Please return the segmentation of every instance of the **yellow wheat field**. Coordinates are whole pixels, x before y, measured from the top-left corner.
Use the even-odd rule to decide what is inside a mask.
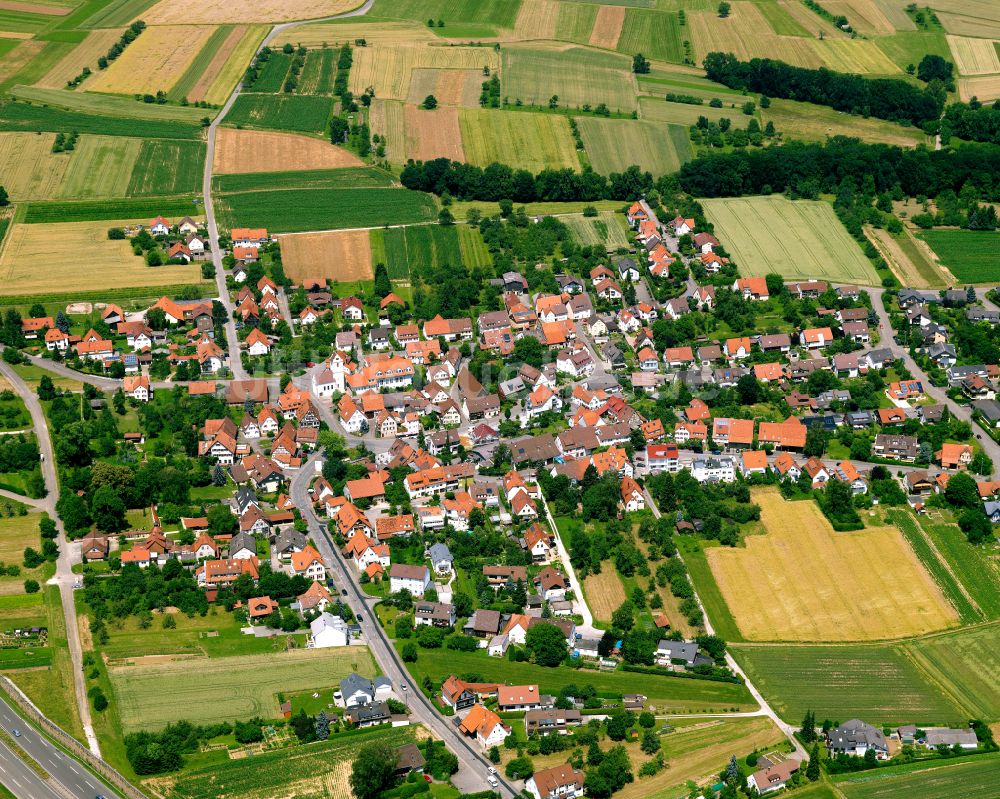
[[[555,38],[560,4],[554,0],[522,0],[518,15],[515,23],[514,34],[518,40],[546,40]]]
[[[440,105],[478,107],[482,83],[489,79],[479,70],[414,69],[412,73],[408,99],[410,103],[420,105],[428,95],[434,95]]]
[[[111,221],[39,224],[14,224],[0,258],[0,275],[5,295],[42,294],[92,290],[97,285],[106,289],[142,286],[172,285],[201,282],[200,265],[171,265],[147,267],[142,257],[134,256],[129,241],[112,241],[107,238],[107,229],[124,223]]]
[[[602,564],[602,570],[600,574],[591,574],[584,579],[583,588],[587,603],[595,619],[602,622],[609,622],[614,611],[625,601],[626,597],[620,578],[612,562],[607,561]]]
[[[213,28],[209,26],[158,26],[149,28],[130,45],[118,59],[88,85],[88,89],[98,92],[127,94],[144,93],[154,94],[158,91],[169,91],[191,64],[212,33]]]
[[[966,75],[970,76],[1000,73],[1000,62],[994,40],[948,35],[947,40],[957,68],[960,75]]]
[[[754,491],[767,535],[747,537],[744,548],[713,547],[707,550],[708,560],[723,595],[743,635],[749,640],[831,641],[855,641],[914,636],[955,625],[957,616],[896,527],[881,527],[837,534],[813,501],[786,502],[776,489]]]
[[[961,100],[966,102],[975,97],[984,102],[1000,99],[1000,74],[965,78],[961,78],[958,82],[958,89]]]
[[[278,33],[273,43],[280,46],[285,43],[300,44],[309,48],[322,46],[325,42],[329,46],[364,38],[369,46],[377,44],[413,44],[441,41],[425,26],[402,22],[383,22],[349,21],[312,23],[292,28]]]
[[[356,94],[362,94],[368,87],[373,87],[377,97],[402,100],[408,97],[413,69],[436,69],[481,70],[485,66],[493,71],[499,68],[499,56],[492,48],[413,45],[391,46],[377,45],[354,49],[354,60],[350,73],[350,88]]]
[[[594,46],[609,49],[615,49],[618,44],[625,18],[625,6],[601,6],[598,11],[588,43]]]
[[[250,23],[265,23],[320,18],[334,15],[361,5],[361,0],[296,0],[292,2],[285,0],[161,0],[156,5],[142,14],[142,18],[150,25]]]
[[[373,134],[377,134],[385,141],[387,159],[397,163],[405,160],[406,132],[404,104],[398,101],[376,99],[371,103],[369,122]]]
[[[406,145],[406,157],[418,160],[429,160],[442,157],[461,162],[466,160],[459,120],[459,110],[455,108],[438,108],[434,110],[424,110],[412,105],[407,105],[405,111]]]
[[[295,281],[311,278],[329,278],[335,282],[350,282],[373,279],[372,257],[369,231],[356,231],[341,231],[284,235],[280,237],[283,265],[289,278]]]
[[[46,199],[56,195],[72,155],[67,153],[53,154],[51,150],[55,137],[55,133],[44,133],[0,132],[0,174],[11,201]]]
[[[116,29],[92,30],[83,41],[53,66],[51,70],[39,81],[34,85],[46,88],[64,88],[67,82],[77,77],[86,66],[93,71],[97,71],[96,63],[99,56],[104,55],[115,41],[119,39],[121,32]],[[88,86],[87,81],[82,86]]]
[[[235,174],[282,171],[301,169],[328,169],[363,165],[362,161],[349,151],[322,140],[300,135],[287,133],[218,128],[213,165],[213,172],[220,174]]]
[[[187,96],[190,102],[208,101],[214,103],[221,103],[226,99],[259,45],[265,34],[264,28],[259,26],[235,26],[212,57],[194,86],[188,91]]]
[[[828,0],[822,4],[832,15],[845,15],[855,30],[864,35],[886,36],[894,34],[897,30],[879,5],[873,0]]]

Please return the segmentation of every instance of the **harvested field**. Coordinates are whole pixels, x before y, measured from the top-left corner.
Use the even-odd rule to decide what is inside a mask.
[[[580,107],[585,104],[593,106],[604,103],[613,111],[629,112],[636,108],[636,83],[631,71],[631,59],[627,56],[574,47],[552,49],[509,46],[503,50],[502,94],[513,101],[519,100],[528,105],[546,106],[553,95],[558,95],[561,107]]]
[[[565,117],[558,115],[479,109],[460,109],[459,114],[464,151],[468,162],[484,167],[494,162],[516,164],[521,168],[535,172],[548,168],[579,168],[579,163],[569,125]]]
[[[609,623],[614,612],[626,599],[626,595],[620,579],[614,565],[611,561],[607,561],[602,564],[602,573],[589,575],[584,579],[583,588],[587,603],[595,619],[600,622]]]
[[[353,153],[322,140],[289,133],[219,128],[217,135],[213,172],[217,174],[235,174],[284,171],[299,169],[325,169],[358,166],[363,164]]]
[[[945,30],[952,34],[971,37],[982,36],[1000,40],[1000,21],[983,19],[962,14],[942,12],[938,11],[937,15]]]
[[[757,4],[762,13],[775,33],[785,36],[801,36],[806,37],[818,35],[819,30],[823,30],[825,35],[843,35],[843,33],[814,15],[811,11],[796,0],[759,0]],[[819,21],[821,25],[812,24],[814,20]]]
[[[353,282],[373,279],[373,268],[369,232],[362,230],[296,234],[280,236],[285,273],[295,282],[308,278],[329,278],[335,282]]]
[[[107,228],[123,222],[103,221],[38,224],[15,224],[9,233],[0,260],[0,274],[6,295],[61,293],[93,289],[96,275],[102,288],[109,289],[145,286],[196,284],[201,282],[200,266],[194,265],[169,265],[147,268],[142,258],[134,255],[129,241],[108,241]]]
[[[227,39],[208,65],[202,77],[192,88],[188,98],[193,102],[202,100],[216,105],[224,103],[249,63],[266,33],[266,28],[262,26],[238,26]],[[234,44],[233,39],[238,30],[240,34]]]
[[[61,89],[65,88],[67,82],[77,77],[82,71],[84,67],[89,67],[92,71],[97,72],[96,64],[98,57],[104,55],[114,42],[120,38],[120,31],[111,29],[91,31],[83,41],[53,66],[36,85],[44,88]]]
[[[788,278],[825,279],[836,283],[847,282],[863,285],[880,285],[880,280],[872,265],[836,216],[830,204],[819,201],[790,201],[780,196],[736,199],[709,199],[702,201],[706,214],[715,227],[716,234],[724,244],[743,274],[760,276],[773,272]]]
[[[87,86],[91,91],[124,94],[148,93],[155,94],[158,90],[170,91],[198,55],[214,31],[211,27],[190,25],[182,27],[162,26],[150,27],[139,37],[103,72],[95,77]]]
[[[625,19],[625,8],[621,6],[603,6],[599,8],[589,39],[589,44],[593,46],[612,50],[617,48]]]
[[[744,637],[749,640],[818,641],[860,641],[916,635],[952,626],[958,618],[896,527],[871,528],[853,533],[836,533],[813,501],[788,502],[775,490],[754,491],[754,499],[761,507],[761,520],[768,534],[746,538],[745,549],[712,547],[705,552],[717,583]],[[865,603],[857,602],[857,596],[865,596]]]
[[[379,45],[410,45],[440,41],[425,25],[408,22],[370,22],[366,18],[361,21],[351,20],[332,22],[313,23],[293,28],[279,33],[274,40],[275,44],[280,46],[287,42],[294,45],[301,44],[309,48],[320,47],[325,43],[332,47],[342,42],[352,42],[359,38],[363,38],[368,42],[368,46]]]
[[[997,51],[996,42],[989,39],[982,39],[950,35],[946,37],[958,71],[959,75],[981,75],[995,73],[1000,73],[1000,58]]]
[[[845,16],[854,29],[865,36],[887,36],[896,33],[896,28],[875,0],[828,0],[822,5],[832,14],[837,15],[841,14]]]
[[[208,71],[210,65],[217,64],[221,67],[224,63],[230,50],[240,39],[243,31],[232,25],[223,25],[214,29],[196,56],[175,83],[168,94],[168,100],[175,101],[190,100],[190,95],[197,84],[206,82],[210,78]]]
[[[984,102],[1000,99],[1000,74],[970,78],[961,78],[958,82],[958,88],[960,99],[966,102],[975,97]]]
[[[72,156],[66,153],[54,154],[50,151],[56,134],[43,134],[10,132],[0,134],[0,173],[3,177],[3,183],[12,201],[50,198],[56,195]]]
[[[773,99],[769,108],[760,110],[763,123],[772,121],[777,130],[790,137],[801,140],[823,142],[830,137],[840,135],[856,137],[868,142],[891,144],[903,147],[914,147],[919,144],[930,144],[930,139],[920,129],[873,118],[866,118],[807,103],[801,103],[791,100]]]
[[[372,103],[369,118],[369,123],[373,134],[378,134],[384,139],[386,148],[386,158],[392,162],[401,163],[405,160],[406,136],[404,104],[400,102],[383,100],[376,98]]]
[[[200,0],[196,3],[189,0],[162,0],[142,15],[147,23],[155,26],[239,23],[272,23],[326,17],[350,10],[360,5],[359,0],[297,0],[293,4],[283,0]]]
[[[556,38],[556,33],[559,11],[561,4],[555,0],[522,0],[514,28],[514,35],[517,40],[551,40]]]
[[[656,176],[670,174],[678,170],[681,165],[692,157],[693,153],[686,128],[676,125],[665,125],[639,120],[617,119],[602,119],[594,117],[581,117],[576,120],[588,155],[595,171],[605,175],[623,171],[634,164]]]
[[[20,42],[0,59],[0,83],[5,83],[16,75],[40,54],[47,44],[41,40],[29,39]]]
[[[466,161],[459,121],[459,110],[455,108],[438,108],[434,110],[424,110],[408,104],[405,108],[406,157],[421,160],[429,160],[440,157],[445,157],[457,161]]]
[[[72,8],[40,3],[18,2],[15,0],[0,0],[0,10],[22,13],[30,13],[54,16],[66,16]]]
[[[883,229],[865,227],[865,233],[880,252],[901,284],[909,287],[920,288],[943,288],[956,282],[953,278],[947,281],[940,268],[927,256],[906,228],[898,238],[893,236]]]
[[[169,722],[184,718],[198,724],[240,720],[258,716],[273,718],[278,715],[277,693],[331,687],[356,664],[363,675],[374,676],[374,664],[366,647],[351,647],[281,652],[210,659],[197,665],[198,680],[190,679],[192,665],[182,661],[149,666],[109,667],[109,675],[114,688],[124,731],[128,732],[140,729],[159,729]],[[238,679],[241,691],[227,690]],[[154,690],[156,685],[170,686],[170,691]]]
[[[409,92],[409,102],[415,105],[422,104],[427,95],[434,95],[440,106],[455,106],[478,107],[482,84],[487,78],[478,70],[414,69],[412,74]]]
[[[124,137],[83,135],[77,143],[57,196],[64,199],[110,197],[121,197],[125,196],[143,141]]]
[[[412,72],[417,69],[479,70],[481,75],[483,67],[488,66],[492,72],[499,68],[499,55],[491,48],[465,47],[440,47],[424,45],[407,45],[395,46],[375,45],[355,50],[353,63],[350,73],[350,89],[359,95],[369,87],[374,87],[376,96],[385,99],[405,99],[409,97]]]

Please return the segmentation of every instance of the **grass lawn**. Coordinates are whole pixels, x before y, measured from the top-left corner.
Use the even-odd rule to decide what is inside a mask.
[[[1000,233],[984,231],[947,230],[931,230],[918,233],[918,237],[927,243],[942,262],[960,283],[994,283],[1000,271]]]
[[[719,711],[728,708],[752,709],[755,704],[743,685],[620,672],[606,672],[560,667],[551,669],[524,662],[513,662],[503,658],[492,658],[481,652],[435,652],[431,650],[420,650],[418,660],[408,666],[418,685],[426,675],[438,685],[452,673],[458,676],[474,674],[486,681],[495,681],[513,684],[538,683],[542,692],[556,693],[567,684],[586,684],[594,686],[599,695],[614,699],[622,694],[641,690],[658,711],[686,712]]]
[[[82,391],[82,382],[68,378],[56,376],[39,366],[32,364],[21,364],[13,367],[31,390],[36,391],[42,376],[48,375],[57,389],[75,392]]]

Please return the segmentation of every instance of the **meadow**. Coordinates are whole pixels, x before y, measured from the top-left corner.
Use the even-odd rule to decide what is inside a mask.
[[[595,107],[603,102],[613,112],[630,112],[636,109],[637,86],[631,71],[630,59],[626,56],[574,47],[559,49],[536,49],[520,46],[509,46],[503,49],[502,93],[513,103],[519,100],[528,105],[547,106],[551,97],[557,96],[560,107],[580,108],[586,104]]]
[[[572,230],[574,238],[581,246],[594,245],[612,248],[629,247],[627,228],[622,214],[611,211],[600,211],[597,217],[586,217],[582,215],[564,217],[560,220]]]
[[[195,670],[186,660],[162,662],[154,665],[114,666],[108,669],[124,731],[161,728],[170,722],[185,719],[195,724],[242,720],[259,715],[265,718],[278,717],[277,692],[331,687],[355,668],[365,676],[375,676],[375,665],[366,646],[313,650],[296,650],[264,654],[200,660]],[[239,691],[231,690],[234,685],[241,686]]]
[[[682,164],[694,156],[686,128],[676,125],[665,125],[638,120],[608,119],[593,117],[579,117],[576,121],[593,169],[602,174],[621,172],[631,165],[638,165],[642,170],[651,172],[655,176],[670,174],[677,171]]]
[[[5,605],[0,606],[3,629],[11,629],[8,613],[20,613],[23,609],[17,606],[25,601],[27,613],[44,615],[43,594],[24,594],[24,579],[32,578],[43,584],[49,575],[42,576],[41,571],[48,570],[51,575],[51,567],[46,564],[37,569],[26,569],[23,564],[23,550],[28,546],[40,549],[39,524],[41,517],[36,511],[25,515],[0,518],[0,562],[21,565],[21,575],[0,577],[0,595],[4,596]],[[22,654],[20,659],[31,665],[48,665],[33,663],[35,656]],[[30,417],[25,420],[22,413],[22,427],[31,428]],[[17,504],[0,497],[0,507],[6,507],[6,503]],[[10,387],[5,380],[2,388]],[[38,654],[44,651],[39,647]]]
[[[512,164],[535,173],[544,169],[579,168],[579,161],[567,119],[561,115],[479,109],[461,109],[459,113],[463,145],[467,162],[484,167],[494,162]]]
[[[0,257],[0,273],[7,295],[59,293],[92,288],[94,273],[100,273],[103,288],[170,285],[201,282],[200,266],[194,265],[169,265],[148,268],[142,258],[134,255],[128,241],[108,241],[107,230],[113,223],[70,222],[46,224],[15,224],[10,231],[6,245]]]
[[[726,98],[728,105],[721,108],[713,108],[707,104],[697,105],[667,101],[658,97],[642,96],[638,99],[639,107],[639,116],[643,119],[658,123],[666,123],[688,127],[696,124],[702,116],[712,122],[725,118],[738,125],[744,118],[741,110],[738,106],[743,104]]]
[[[683,38],[677,14],[647,9],[627,8],[615,47],[620,51],[627,54],[643,53],[647,58],[670,62],[680,62],[684,60]]]
[[[281,172],[299,169],[330,169],[362,166],[361,160],[349,151],[325,141],[297,134],[220,128],[217,132],[213,169],[214,174]]]
[[[960,283],[994,283],[1000,271],[1000,234],[990,231],[940,230],[930,230],[918,233],[917,237],[929,245],[940,261],[955,277]]]
[[[67,82],[77,77],[85,66],[94,71],[98,57],[104,55],[120,36],[120,31],[108,29],[88,32],[85,39],[53,65],[36,85],[45,88],[64,89]]]
[[[730,651],[781,718],[790,723],[799,723],[807,710],[815,711],[818,720],[828,719],[843,721],[850,718],[863,718],[873,724],[913,723],[925,724],[953,722],[967,717],[965,709],[952,700],[907,657],[901,645],[754,645],[734,644]]]
[[[901,774],[881,773],[851,776],[837,781],[836,788],[848,799],[909,799],[914,796],[923,799],[963,799],[974,796],[986,796],[995,791],[1000,774],[1000,764],[995,757],[981,757],[956,763],[942,763]]]
[[[776,490],[753,491],[754,501],[760,505],[765,535],[747,537],[743,548],[714,547],[707,550],[708,563],[745,639],[749,640],[830,641],[872,640],[921,634],[954,625],[958,617],[895,527],[873,527],[847,534],[835,532],[814,501],[786,501]]]
[[[30,86],[18,86],[11,93],[18,100],[49,106],[49,110],[58,110],[116,118],[120,117],[135,118],[124,121],[134,123],[134,119],[170,122],[185,122],[199,125],[205,114],[204,109],[166,104],[148,103],[125,97],[84,92],[74,92]],[[169,133],[169,127],[159,134],[147,137],[177,138]],[[75,129],[63,127],[63,132]],[[143,133],[131,135],[146,137]]]
[[[621,579],[612,561],[606,561],[601,564],[602,568],[600,574],[590,574],[583,580],[583,589],[588,606],[593,614],[595,622],[605,625],[610,625],[612,614],[627,599]]]
[[[431,221],[437,213],[433,199],[429,195],[404,189],[384,188],[326,190],[314,189],[245,192],[223,195],[217,199],[224,227],[230,228],[242,225],[257,225],[265,227],[274,232],[298,232],[357,227],[373,227],[389,224],[403,224]]]
[[[371,280],[373,276],[372,255],[368,230],[294,234],[281,237],[282,259],[287,276],[298,283],[307,278],[328,278],[336,282],[354,282],[360,280]]]
[[[332,98],[319,96],[240,94],[225,119],[227,125],[256,127],[299,132],[318,133],[325,131],[333,105]]]
[[[238,174],[218,174],[213,177],[213,184],[215,191],[223,193],[275,189],[294,189],[317,188],[342,189],[365,187],[387,187],[393,185],[393,180],[390,174],[376,167],[361,166],[333,169],[319,169]]]
[[[87,28],[105,28],[118,27],[126,25],[155,3],[157,0],[108,0],[99,0],[99,3],[89,3],[80,8],[88,15],[81,21],[80,27]],[[86,5],[97,6],[97,11],[85,11]]]
[[[928,143],[929,138],[919,129],[873,118],[866,118],[848,114],[824,107],[790,100],[772,99],[770,108],[760,110],[764,123],[773,122],[777,131],[786,137],[806,141],[823,141],[832,136],[850,136],[860,138],[867,142],[884,143],[907,148]]]
[[[52,154],[52,146],[55,138],[55,134],[41,134],[8,132],[0,134],[0,172],[3,176],[3,184],[12,201],[50,198],[58,191],[71,156],[67,154]]]
[[[881,281],[871,264],[835,215],[831,204],[819,201],[791,201],[779,196],[731,199],[708,199],[703,201],[706,216],[714,225],[716,234],[744,275],[763,275],[774,272],[788,279],[800,278],[823,279],[833,282],[866,285],[879,285]]]

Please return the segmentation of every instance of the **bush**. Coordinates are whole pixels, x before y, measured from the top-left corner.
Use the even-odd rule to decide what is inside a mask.
[[[24,580],[24,589],[27,594],[33,594],[39,592],[40,588],[38,581],[32,579]]]

